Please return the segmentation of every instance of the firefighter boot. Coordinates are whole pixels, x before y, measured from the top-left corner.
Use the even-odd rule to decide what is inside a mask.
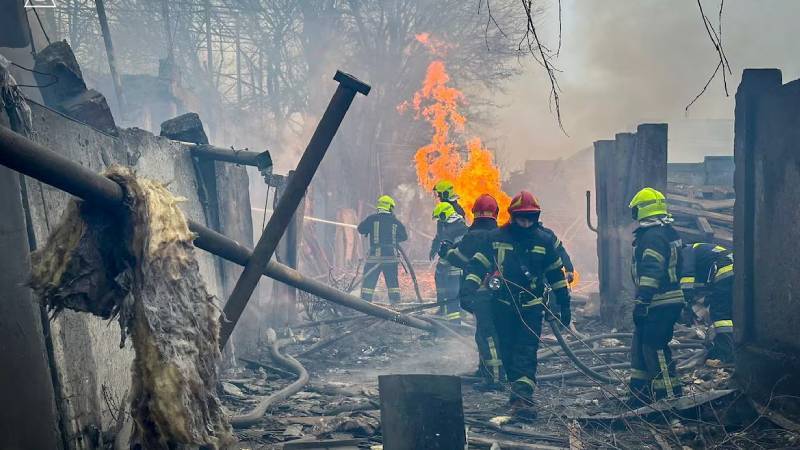
[[[533,381],[524,376],[512,383],[509,404],[512,416],[523,419],[532,420],[537,417],[537,409],[533,397],[535,386]]]

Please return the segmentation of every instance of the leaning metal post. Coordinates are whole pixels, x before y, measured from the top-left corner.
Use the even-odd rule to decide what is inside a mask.
[[[368,96],[370,86],[345,73],[338,71],[333,79],[340,83],[333,96],[292,176],[289,180],[272,215],[269,220],[263,233],[246,264],[224,308],[220,332],[220,347],[225,346],[263,273],[293,216],[342,121],[357,92]]]
[[[0,127],[0,164],[99,206],[112,210],[122,207],[124,196],[121,186],[109,179],[4,127]],[[261,268],[262,273],[274,279],[340,305],[386,320],[430,332],[435,331],[434,327],[425,321],[367,302],[318,281],[307,278],[295,270],[271,260],[266,266]],[[252,251],[227,237],[189,219],[189,227],[198,236],[194,241],[195,246],[239,265],[244,265],[251,256]]]

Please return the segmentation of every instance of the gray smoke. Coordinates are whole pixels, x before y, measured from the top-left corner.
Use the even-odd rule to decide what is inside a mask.
[[[743,0],[726,0],[723,18],[723,42],[734,74],[728,80],[729,98],[725,96],[721,77],[714,81],[686,115],[683,109],[701,89],[717,64],[717,56],[702,24],[696,1],[621,0],[609,1],[563,0],[563,44],[558,66],[564,71],[558,76],[562,89],[562,113],[568,137],[562,133],[549,109],[547,76],[540,67],[527,62],[525,74],[511,83],[507,94],[498,101],[509,105],[502,110],[496,133],[506,137],[507,147],[515,167],[527,159],[547,159],[568,155],[590,145],[594,140],[612,138],[615,133],[634,129],[639,122],[670,122],[670,159],[675,162],[701,160],[703,154],[731,154],[732,123],[735,93],[743,68],[774,67],[783,69],[784,81],[800,78],[800,61],[796,58],[800,45],[795,38],[800,10],[800,2],[789,0],[758,2]],[[553,0],[542,21],[542,30],[551,45],[555,44],[557,13]],[[718,0],[701,0],[706,13],[716,25],[719,5]],[[713,119],[704,127],[702,120]]]

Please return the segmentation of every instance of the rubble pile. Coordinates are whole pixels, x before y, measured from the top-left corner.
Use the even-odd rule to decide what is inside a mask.
[[[687,242],[714,242],[729,248],[733,247],[733,209],[735,201],[735,194],[732,187],[722,186],[694,186],[675,183],[670,183],[667,197],[672,202],[670,211],[676,221],[675,228]]]
[[[756,436],[785,444],[792,442],[792,433],[776,433],[773,425],[743,411],[742,398],[730,383],[731,370],[712,360],[706,362],[696,357],[704,353],[698,328],[680,327],[672,344],[678,363],[685,365],[680,374],[687,391],[680,403],[666,405],[663,412],[647,407],[635,411],[623,406],[627,391],[630,334],[616,332],[591,319],[579,320],[577,338],[569,333],[572,348],[584,362],[593,367],[608,365],[619,368],[603,372],[620,380],[619,384],[603,385],[581,375],[568,375],[576,369],[560,350],[553,335],[544,334],[540,348],[539,387],[535,397],[539,417],[532,421],[510,417],[507,391],[485,390],[479,378],[474,377],[477,354],[474,347],[466,347],[463,340],[446,337],[433,337],[412,329],[367,318],[297,329],[284,351],[297,357],[309,371],[312,380],[305,388],[286,402],[275,404],[257,426],[235,430],[243,447],[263,449],[276,449],[316,443],[322,448],[382,448],[377,375],[405,373],[462,374],[465,422],[471,448],[527,449],[532,448],[666,448],[684,445],[695,448],[703,439],[732,447]],[[270,358],[265,346],[264,353],[244,356],[242,366],[225,373],[219,389],[225,408],[232,414],[239,414],[255,406],[257,398],[279,390],[298,378]],[[329,346],[301,356],[320,341],[341,334],[348,335]],[[472,331],[467,323],[460,331],[468,340]]]

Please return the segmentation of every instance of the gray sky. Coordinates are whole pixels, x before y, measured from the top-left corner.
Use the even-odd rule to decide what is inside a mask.
[[[670,122],[670,160],[677,162],[700,160],[703,153],[724,154],[732,137],[732,125],[718,119],[733,119],[734,96],[743,68],[782,68],[784,83],[800,77],[799,0],[726,0],[723,18],[723,41],[734,75],[727,80],[730,96],[725,98],[721,77],[714,81],[686,115],[683,110],[703,86],[717,64],[717,56],[701,22],[696,0],[563,0],[563,44],[558,66],[563,71],[559,76],[562,92],[562,114],[568,137],[559,130],[554,117],[548,110],[548,87],[544,70],[529,63],[524,75],[510,82],[508,95],[497,99],[506,106],[499,114],[499,133],[505,137],[506,158],[517,168],[524,159],[549,159],[567,155],[591,145],[594,140],[612,138],[615,133],[634,129],[640,122]],[[549,42],[554,43],[557,12],[552,5],[542,20]],[[719,0],[702,0],[705,11],[716,25]]]

